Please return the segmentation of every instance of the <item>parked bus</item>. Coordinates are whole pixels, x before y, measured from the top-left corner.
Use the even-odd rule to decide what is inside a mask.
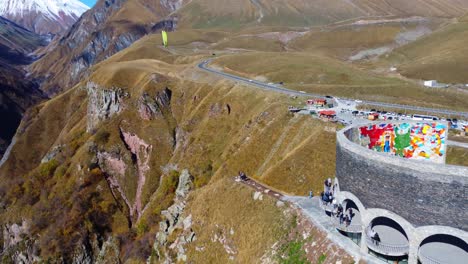
[[[413,115],[412,114],[412,119],[418,121],[435,121],[440,119],[434,116],[420,115],[415,115],[417,114]]]

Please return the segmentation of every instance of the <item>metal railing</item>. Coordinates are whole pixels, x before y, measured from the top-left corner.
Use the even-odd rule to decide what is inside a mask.
[[[438,260],[424,255],[425,254],[422,254],[421,250],[419,250],[418,255],[418,257],[421,263],[424,264],[443,264],[444,262]]]
[[[351,233],[361,233],[363,229],[362,225],[358,224],[354,224],[353,225],[352,220],[350,225],[345,225],[347,224],[343,223],[340,224],[339,218],[332,215],[331,220],[335,228],[339,229],[339,230]]]
[[[409,253],[409,243],[403,244],[397,244],[383,243],[372,238],[368,235],[369,228],[366,228],[365,233],[366,240],[368,248],[378,253],[379,253],[390,256],[400,256],[405,255]]]

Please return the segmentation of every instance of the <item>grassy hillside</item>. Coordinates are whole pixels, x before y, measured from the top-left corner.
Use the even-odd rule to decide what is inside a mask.
[[[466,65],[468,50],[466,43],[468,40],[468,22],[463,18],[458,22],[447,26],[428,36],[395,50],[388,58],[384,60],[385,63],[395,65],[400,73],[411,78],[429,80],[435,79],[441,82],[450,83],[468,83],[468,79],[466,72],[468,69]]]
[[[370,59],[379,55],[385,54],[398,47],[415,40],[430,33],[440,27],[447,19],[423,18],[379,17],[381,18],[371,18],[344,22],[339,24],[310,30],[305,35],[294,39],[287,45],[290,50],[315,53],[348,61],[349,60]],[[358,55],[361,51],[362,55],[353,57],[353,55]]]
[[[52,43],[42,57],[31,66],[30,70],[35,77],[43,80],[41,88],[49,94],[54,95],[77,84],[88,68],[106,59],[129,46],[134,42],[149,33],[158,32],[163,28],[172,29],[172,22],[162,23],[170,13],[174,11],[174,6],[162,1],[138,0],[115,0],[111,2],[100,0],[87,12],[76,23],[64,36]]]
[[[11,65],[16,65],[27,64],[31,62],[31,58],[28,58],[28,55],[38,48],[47,44],[45,40],[40,36],[0,16],[0,61],[5,62]]]
[[[187,168],[194,177],[195,188],[200,190],[219,181],[224,182],[237,174],[239,170],[245,171],[248,175],[291,194],[307,194],[310,189],[317,193],[322,187],[323,180],[334,174],[334,126],[303,116],[291,116],[285,106],[297,103],[296,99],[253,89],[215,78],[194,68],[200,55],[181,59],[175,54],[154,47],[156,39],[150,36],[95,67],[93,74],[75,87],[29,111],[21,126],[17,141],[6,163],[0,169],[2,200],[9,210],[0,212],[1,223],[18,223],[24,218],[31,224],[30,237],[39,238],[41,256],[53,258],[60,255],[70,258],[74,242],[85,241],[93,233],[101,239],[111,236],[119,238],[123,259],[142,261],[151,253],[151,245],[161,217],[161,212],[171,204],[175,189],[177,170]],[[87,130],[87,125],[94,112],[89,110],[89,104],[98,107],[99,97],[88,97],[85,88],[90,80],[95,84],[88,86],[88,93],[104,94],[112,90],[119,91],[121,112],[108,116],[92,130]],[[143,103],[155,102],[158,111],[146,118],[142,113]],[[130,205],[135,203],[149,209],[143,218],[136,214]],[[131,147],[138,142],[152,146],[145,151],[133,153]],[[265,208],[265,217],[278,213]],[[141,162],[146,162],[151,170],[145,171]],[[264,240],[260,237],[249,243],[257,243]],[[128,141],[125,135],[132,135],[134,141]],[[258,224],[259,231],[267,226]],[[255,256],[265,248],[259,247]],[[50,157],[41,164],[41,158]],[[48,223],[44,219],[54,219]]]
[[[447,164],[462,166],[468,166],[468,149],[459,147],[450,147],[449,145],[447,152],[447,161],[446,159]]]
[[[275,82],[284,82],[286,86],[293,89],[324,94],[329,94],[353,98],[376,100],[398,103],[426,106],[467,110],[468,94],[451,89],[442,91],[424,88],[410,81],[394,77],[388,77],[360,69],[354,66],[328,57],[313,55],[309,53],[292,52],[282,53],[271,53],[254,52],[221,57],[213,62],[228,71],[253,78]]]
[[[245,0],[235,2],[226,0],[217,1],[205,0],[195,0],[190,2],[180,10],[176,12],[181,18],[182,27],[205,28],[217,28],[238,29],[247,25],[289,26],[296,27],[324,25],[357,18],[383,16],[416,16],[439,17],[454,17],[463,15],[467,9],[468,5],[466,1],[447,0],[429,1],[420,0],[414,1],[386,1],[382,0],[376,1],[360,0],[356,1],[324,0],[303,1],[299,0],[276,1],[258,0],[253,1]]]
[[[254,190],[237,183],[226,177],[195,192],[189,202],[189,209],[193,218],[197,220],[193,228],[199,235],[196,241],[189,246],[188,251],[189,259],[195,263],[216,263],[233,261],[243,263],[353,263],[353,259],[344,251],[328,241],[326,233],[311,225],[306,218],[298,211],[281,204],[271,197],[266,195],[262,196],[262,200],[254,199]],[[220,241],[215,238],[225,238]],[[302,234],[308,234],[305,238]]]

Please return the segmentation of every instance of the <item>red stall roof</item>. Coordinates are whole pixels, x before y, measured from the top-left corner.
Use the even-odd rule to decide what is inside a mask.
[[[335,116],[336,114],[336,112],[332,110],[326,110],[318,112],[322,115],[331,116]]]

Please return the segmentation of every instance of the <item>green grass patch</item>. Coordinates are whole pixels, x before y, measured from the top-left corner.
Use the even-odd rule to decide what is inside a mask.
[[[300,241],[291,241],[283,246],[279,251],[279,263],[282,264],[304,264],[308,263],[308,260],[307,260],[305,251],[303,250],[304,242]]]
[[[320,264],[324,263],[327,257],[325,254],[321,254],[318,259],[317,263]]]

